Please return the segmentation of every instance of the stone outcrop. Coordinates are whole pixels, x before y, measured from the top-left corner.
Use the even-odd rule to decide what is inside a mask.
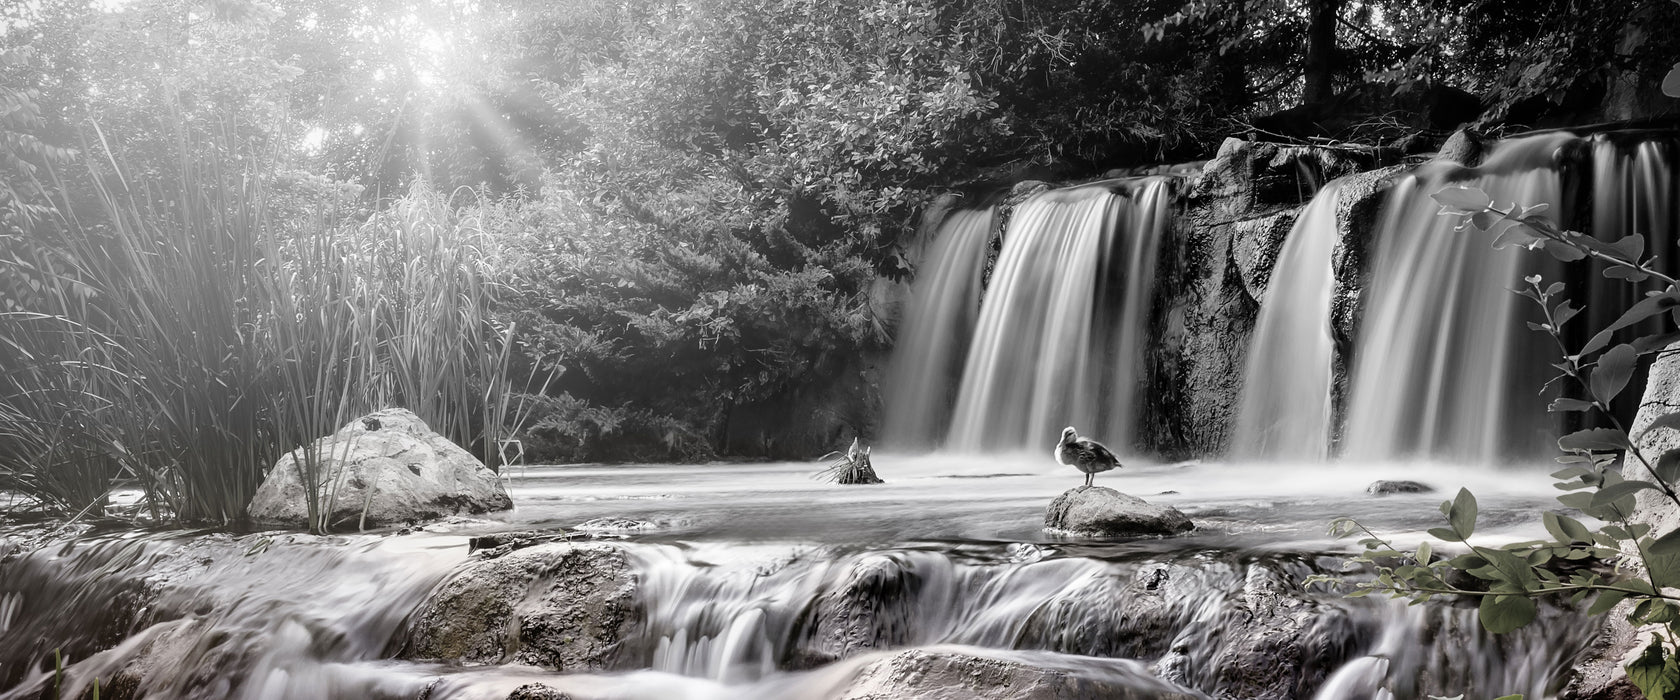
[[[1197,695],[1150,677],[1141,671],[1128,672],[1125,666],[1117,665],[1101,676],[1087,676],[1062,669],[1037,665],[1010,658],[976,654],[966,649],[933,648],[902,651],[864,667],[840,696],[841,700],[1008,700],[1189,700]]]
[[[1045,527],[1054,531],[1089,537],[1128,537],[1178,534],[1194,529],[1194,525],[1183,513],[1172,507],[1151,504],[1141,499],[1106,487],[1081,485],[1058,496],[1046,510]]]
[[[801,642],[792,650],[796,657],[787,660],[789,666],[796,668],[810,668],[870,651],[885,649],[909,643],[912,635],[911,622],[923,581],[897,558],[884,554],[857,559],[848,569],[843,583],[823,593],[804,613],[799,625]]]
[[[609,668],[611,657],[633,619],[635,579],[623,550],[609,545],[550,543],[515,550],[489,549],[474,555],[476,561],[461,568],[433,591],[410,619],[401,658],[448,660],[469,663],[520,663],[564,672],[597,671]]]
[[[1567,700],[1633,700],[1641,696],[1628,680],[1622,667],[1642,651],[1638,631],[1625,620],[1632,606],[1625,602],[1604,616],[1603,629],[1587,658],[1574,668],[1575,676],[1561,696]],[[1645,390],[1629,434],[1638,450],[1651,459],[1680,447],[1680,428],[1650,427],[1659,417],[1680,411],[1680,341],[1664,349],[1649,369]],[[1661,536],[1680,527],[1680,511],[1660,493],[1646,489],[1637,494],[1634,520],[1652,524],[1652,536]],[[1649,476],[1638,464],[1627,464],[1623,473],[1629,479],[1649,480]]]
[[[1185,212],[1175,220],[1176,231],[1162,251],[1151,331],[1148,387],[1141,393],[1152,397],[1153,410],[1145,417],[1144,442],[1166,457],[1219,454],[1225,451],[1239,401],[1249,340],[1279,252],[1299,212],[1324,183],[1338,177],[1355,176],[1344,188],[1338,215],[1342,235],[1333,259],[1337,275],[1333,316],[1339,344],[1350,340],[1357,323],[1359,293],[1365,273],[1367,239],[1383,189],[1394,170],[1371,171],[1373,156],[1355,151],[1228,140],[1221,146],[1219,154],[1183,185]]]
[[[428,427],[418,416],[404,409],[386,409],[353,421],[332,435],[320,438],[313,444],[321,462],[317,481],[324,509],[330,508],[329,526],[367,527],[430,520],[461,513],[481,513],[512,508],[512,503],[496,474],[471,454]],[[257,522],[303,527],[309,526],[308,504],[299,450],[280,458],[256,493],[249,507],[250,517]]]

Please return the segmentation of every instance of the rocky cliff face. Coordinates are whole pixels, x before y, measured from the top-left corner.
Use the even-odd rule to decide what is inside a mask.
[[[1279,251],[1302,208],[1325,182],[1339,177],[1356,176],[1344,193],[1339,217],[1341,236],[1334,258],[1337,276],[1333,322],[1342,356],[1351,342],[1359,311],[1359,292],[1366,274],[1370,231],[1381,193],[1396,169],[1371,170],[1375,158],[1365,152],[1258,143],[1229,139],[1217,156],[1183,184],[1185,209],[1162,256],[1152,334],[1150,384],[1144,392],[1154,410],[1144,412],[1143,441],[1167,457],[1218,455],[1225,450],[1240,397],[1247,348]]]

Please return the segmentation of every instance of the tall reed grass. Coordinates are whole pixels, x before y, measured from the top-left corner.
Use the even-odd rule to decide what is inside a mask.
[[[506,376],[514,331],[493,317],[498,288],[488,263],[494,238],[441,194],[420,187],[359,224],[325,217],[280,222],[271,215],[267,173],[225,167],[217,149],[180,137],[173,179],[141,183],[126,178],[108,147],[75,185],[59,180],[46,189],[59,204],[57,219],[0,241],[0,274],[15,276],[0,316],[0,490],[26,494],[48,509],[74,514],[98,507],[113,479],[131,479],[143,489],[154,517],[187,521],[238,522],[266,469],[284,452],[302,448],[305,482],[316,485],[310,505],[315,529],[324,530],[331,492],[312,443],[361,413],[387,406],[407,407],[454,441],[480,451],[492,467],[516,409]]]

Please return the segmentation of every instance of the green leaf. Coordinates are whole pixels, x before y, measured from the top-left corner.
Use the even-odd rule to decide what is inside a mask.
[[[1676,690],[1680,688],[1680,667],[1673,656],[1667,654],[1660,639],[1653,640],[1636,660],[1625,667],[1628,678],[1643,695],[1650,700],[1668,700]]]
[[[1525,626],[1536,618],[1537,608],[1534,600],[1522,595],[1489,595],[1483,597],[1479,609],[1479,618],[1484,628],[1495,634],[1503,634]]]
[[[1575,246],[1550,239],[1546,239],[1543,244],[1543,249],[1556,259],[1563,262],[1575,262],[1586,258],[1588,254]]]
[[[1415,559],[1420,565],[1427,566],[1430,562],[1432,552],[1429,543],[1426,541],[1419,544],[1418,548],[1415,553]]]
[[[1666,535],[1656,541],[1645,540],[1640,543],[1650,582],[1656,587],[1661,588],[1680,586],[1680,552],[1676,551],[1674,542],[1664,543],[1663,551],[1653,551],[1656,542],[1670,537]]]
[[[1560,542],[1568,543],[1573,542],[1588,542],[1592,541],[1591,532],[1585,525],[1570,517],[1547,511],[1542,514],[1545,527]]]
[[[1590,376],[1590,385],[1593,395],[1602,404],[1608,405],[1625,387],[1632,374],[1638,355],[1632,345],[1623,343],[1612,348],[1599,357],[1597,366]]]
[[[1680,340],[1680,331],[1643,336],[1636,339],[1632,343],[1638,352],[1645,354],[1660,350],[1675,342]]]
[[[1486,193],[1477,188],[1458,186],[1450,186],[1437,191],[1431,195],[1442,207],[1450,212],[1459,213],[1473,213],[1485,210],[1492,205],[1492,200]]]
[[[1651,541],[1648,552],[1655,555],[1668,556],[1680,555],[1680,528]]]
[[[1591,338],[1578,354],[1584,356],[1594,353],[1608,345],[1614,332],[1664,312],[1676,306],[1680,301],[1675,290],[1666,290],[1662,293],[1646,297],[1627,309],[1622,316]]]
[[[1461,488],[1450,506],[1447,517],[1452,530],[1458,534],[1460,538],[1467,539],[1474,533],[1478,512],[1478,505],[1474,495],[1465,488]]]
[[[1623,600],[1627,598],[1628,594],[1622,591],[1607,590],[1599,593],[1593,603],[1588,609],[1587,615],[1599,615],[1607,612],[1612,609]]]
[[[1591,410],[1595,405],[1591,402],[1577,399],[1563,398],[1559,398],[1553,400],[1547,409],[1551,412],[1563,412],[1584,411]]]
[[[1611,279],[1621,279],[1630,282],[1643,282],[1649,278],[1649,274],[1634,268],[1619,266],[1614,266],[1605,269],[1603,273],[1604,277]]]
[[[1511,246],[1526,247],[1540,239],[1529,233],[1525,227],[1513,225],[1507,227],[1495,237],[1492,246],[1495,250],[1502,250]],[[1479,215],[1472,218],[1470,222],[1485,230],[1488,226],[1480,226],[1478,220]]]
[[[1449,528],[1429,528],[1426,532],[1431,536],[1444,541],[1453,542],[1459,541],[1458,534]]]
[[[1652,466],[1656,478],[1664,483],[1673,484],[1680,478],[1680,450],[1672,450],[1660,456]]]
[[[1567,452],[1586,451],[1619,451],[1627,449],[1629,446],[1626,434],[1619,430],[1610,428],[1596,428],[1578,431],[1559,438],[1558,442],[1559,448]]]
[[[1611,506],[1625,498],[1636,494],[1642,490],[1660,490],[1656,484],[1641,480],[1627,480],[1605,485],[1596,492],[1592,501],[1593,507]]]
[[[1642,255],[1646,242],[1643,236],[1635,234],[1626,236],[1616,242],[1608,244],[1609,248],[1619,255],[1625,261],[1637,263]],[[1612,268],[1616,269],[1628,269],[1626,268]]]

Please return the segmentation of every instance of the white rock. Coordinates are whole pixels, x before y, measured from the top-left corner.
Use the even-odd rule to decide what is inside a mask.
[[[324,508],[330,501],[331,525],[341,527],[372,526],[431,520],[461,513],[479,513],[512,508],[511,501],[495,473],[468,452],[434,431],[407,409],[385,409],[356,420],[316,442],[322,464],[319,477]],[[308,525],[308,509],[297,450],[279,459],[249,504],[249,516],[257,522],[298,526]]]

